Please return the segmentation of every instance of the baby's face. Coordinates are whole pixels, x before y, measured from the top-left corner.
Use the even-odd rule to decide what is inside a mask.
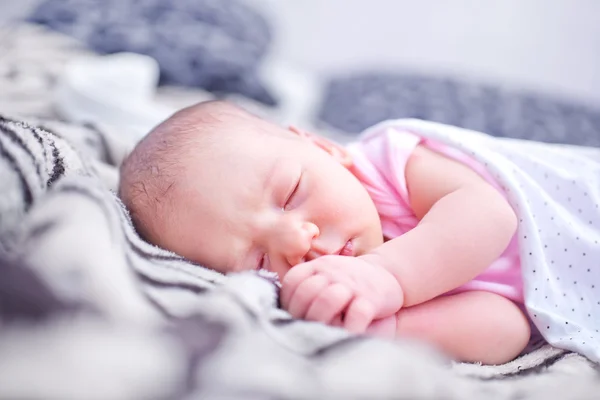
[[[184,183],[178,190],[173,206],[176,211],[165,227],[159,232],[160,244],[192,260],[225,273],[263,268],[277,273],[281,279],[293,265],[324,255],[335,254],[359,256],[382,244],[382,234],[378,214],[367,192],[341,160],[340,154],[321,140],[314,141],[309,137],[278,128],[280,134],[260,134],[236,135],[234,139],[223,139],[216,152],[190,163],[182,179]]]

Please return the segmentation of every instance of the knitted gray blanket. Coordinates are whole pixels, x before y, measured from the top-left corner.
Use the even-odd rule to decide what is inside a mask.
[[[0,399],[9,399],[288,399],[474,399],[595,399],[600,387],[597,367],[580,356],[535,342],[520,358],[499,367],[453,363],[423,345],[406,341],[393,342],[348,335],[339,329],[291,319],[275,306],[276,289],[268,279],[250,273],[225,277],[144,242],[135,233],[126,210],[114,193],[117,166],[133,144],[102,128],[54,121],[51,101],[46,95],[63,60],[83,50],[64,38],[29,26],[18,26],[0,34],[0,143],[0,290]]]

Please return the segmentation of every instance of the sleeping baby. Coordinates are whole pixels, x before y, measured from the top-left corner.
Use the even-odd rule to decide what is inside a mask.
[[[120,194],[140,235],[150,242],[223,273],[265,269],[277,274],[281,281],[281,304],[292,316],[382,337],[409,337],[428,342],[460,361],[500,364],[513,359],[525,348],[533,329],[555,346],[580,352],[600,362],[600,243],[600,150],[495,138],[481,133],[417,120],[384,121],[363,133],[359,140],[345,147],[296,128],[284,129],[228,103],[213,101],[183,109],[159,125],[140,142],[121,167]]]

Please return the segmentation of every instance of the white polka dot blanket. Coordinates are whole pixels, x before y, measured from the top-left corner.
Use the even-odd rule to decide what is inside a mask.
[[[499,138],[477,132],[435,123],[416,120],[397,120],[384,122],[371,129],[378,130],[387,126],[412,131],[423,137],[436,140],[459,150],[480,162],[492,175],[501,187],[519,218],[518,241],[524,288],[525,305],[531,319],[543,337],[557,347],[576,351],[600,363],[600,149],[596,148],[542,143],[517,139]]]

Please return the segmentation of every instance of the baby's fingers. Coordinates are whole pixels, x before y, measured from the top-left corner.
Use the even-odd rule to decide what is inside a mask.
[[[360,297],[354,299],[347,308],[343,323],[344,328],[353,333],[365,333],[375,316],[375,309],[371,302]]]
[[[314,300],[310,306],[306,314],[306,319],[321,322],[327,324],[331,324],[334,320],[347,306],[353,297],[352,291],[342,284],[334,283],[321,292]]]
[[[314,274],[314,267],[309,263],[305,263],[296,266],[287,272],[282,281],[281,295],[280,300],[283,307],[287,309],[293,296],[300,284],[305,281]]]
[[[330,325],[336,327],[343,328],[343,318],[342,320],[343,314],[340,313],[333,318],[329,324]]]
[[[295,289],[287,302],[284,302],[282,295],[282,305],[294,318],[305,318],[306,315],[309,308],[315,299],[329,284],[329,280],[325,277],[321,275],[313,275],[301,282]]]

